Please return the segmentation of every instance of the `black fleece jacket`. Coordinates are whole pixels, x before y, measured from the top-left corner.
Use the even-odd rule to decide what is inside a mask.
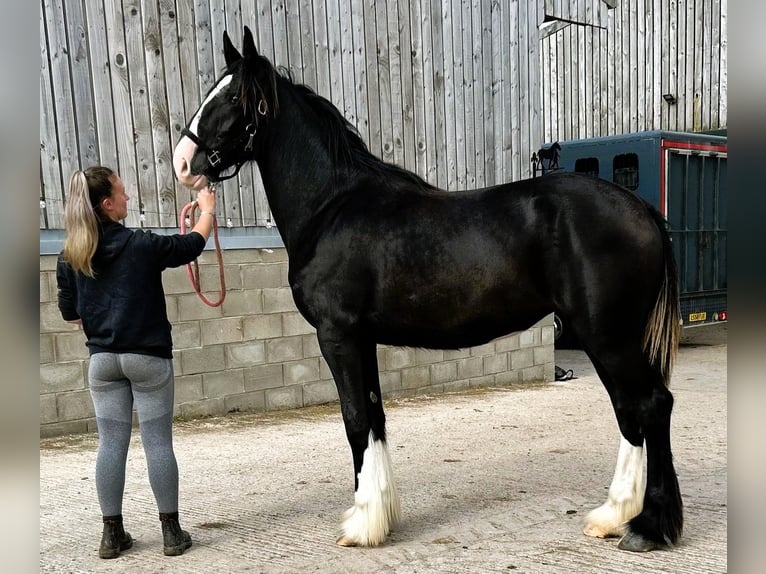
[[[167,316],[165,297],[161,275],[164,269],[183,265],[196,259],[204,248],[206,240],[198,233],[163,235],[141,230],[132,230],[115,221],[100,225],[98,247],[93,259],[95,277],[91,278],[73,271],[60,254],[57,265],[58,305],[63,318],[67,321],[81,319],[90,354],[101,352],[134,353],[172,358],[171,326]]]

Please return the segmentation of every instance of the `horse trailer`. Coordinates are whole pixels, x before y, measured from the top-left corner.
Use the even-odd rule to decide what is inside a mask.
[[[682,326],[686,328],[727,321],[727,137],[723,135],[661,131],[646,131],[605,137],[557,142],[546,145],[536,159],[533,169],[544,174],[559,170],[585,173],[615,182],[639,195],[657,208],[667,220],[678,269]],[[567,328],[557,319],[557,330],[563,335]]]

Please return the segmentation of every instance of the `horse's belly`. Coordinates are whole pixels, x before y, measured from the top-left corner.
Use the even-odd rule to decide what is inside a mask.
[[[400,305],[372,312],[369,317],[369,324],[380,343],[396,345],[429,348],[464,348],[487,343],[493,339],[515,331],[524,330],[544,315],[541,311],[520,308],[497,301],[484,301],[473,306],[470,302],[451,299],[436,304],[408,305]]]

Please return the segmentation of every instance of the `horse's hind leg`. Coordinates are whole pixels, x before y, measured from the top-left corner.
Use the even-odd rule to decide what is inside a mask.
[[[611,398],[623,439],[614,478],[606,503],[587,516],[584,530],[586,534],[604,536],[625,534],[618,545],[623,550],[646,551],[675,543],[682,533],[682,504],[678,482],[672,460],[670,440],[670,423],[673,399],[661,376],[649,363],[637,345],[634,350],[624,350],[589,354]],[[647,465],[646,484],[642,502],[640,495],[642,471],[642,447],[646,443]]]
[[[644,493],[643,454],[643,446],[634,446],[622,435],[613,479],[609,488],[607,500],[599,507],[591,511],[586,517],[583,531],[586,535],[601,538],[620,536],[625,534],[627,522],[641,511]]]
[[[333,330],[324,329],[317,332],[320,348],[333,374],[338,390],[347,437],[352,450],[355,485],[355,504],[344,513],[338,544],[344,546],[376,546],[383,542],[394,524],[398,521],[400,506],[385,435],[385,420],[380,389],[375,343],[356,336],[350,337]]]

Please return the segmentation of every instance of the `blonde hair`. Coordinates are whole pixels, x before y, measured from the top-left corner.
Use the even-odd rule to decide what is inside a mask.
[[[112,183],[110,179],[114,172],[109,167],[95,166],[82,171],[75,171],[70,178],[69,191],[65,207],[64,222],[66,235],[63,250],[63,258],[74,270],[90,277],[95,277],[92,260],[98,245],[98,237],[99,221],[105,219],[100,206],[102,200],[112,196]]]

